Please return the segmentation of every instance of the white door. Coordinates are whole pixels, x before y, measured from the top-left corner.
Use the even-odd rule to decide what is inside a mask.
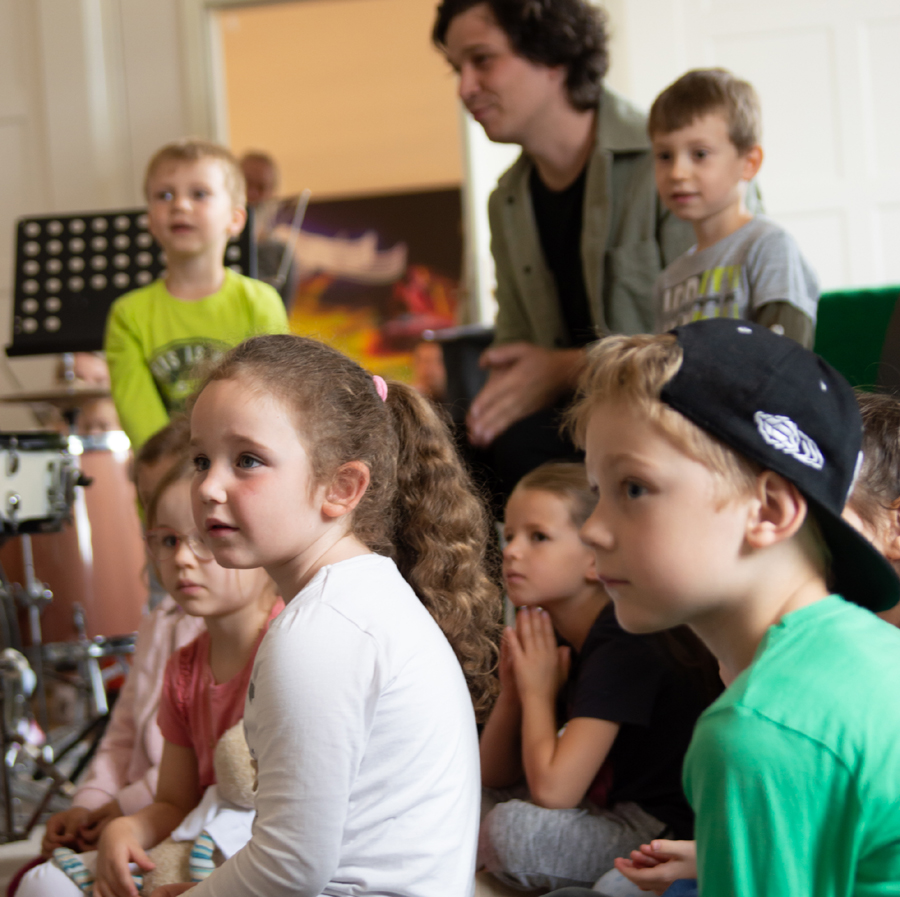
[[[723,66],[752,82],[762,102],[765,159],[759,178],[767,212],[794,234],[819,276],[824,289],[900,282],[900,61],[900,0],[628,0],[620,5],[618,74],[634,100],[647,107],[660,90],[690,67]]]

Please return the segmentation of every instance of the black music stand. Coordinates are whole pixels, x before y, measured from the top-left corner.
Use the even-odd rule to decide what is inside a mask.
[[[127,292],[149,284],[165,272],[165,254],[148,230],[146,209],[130,209],[28,217],[17,220],[11,344],[5,349],[9,357],[98,351],[102,348],[107,316],[112,303]],[[5,807],[5,831],[0,831],[0,843],[27,837],[51,799],[68,781],[53,762],[0,722],[0,748],[3,752],[0,786]],[[7,757],[8,748],[17,743],[30,757],[38,772],[52,781],[23,830],[15,829],[12,808],[12,792]],[[236,272],[256,277],[256,252],[252,209],[243,230],[226,248],[225,263]],[[110,715],[105,705],[80,733],[52,759],[57,760],[81,741],[91,736],[92,746],[74,771],[74,779],[91,757]],[[7,623],[4,634],[9,646],[21,647],[12,596],[17,591],[0,569],[0,606]],[[46,601],[44,585],[34,580],[23,593],[32,616],[39,614],[41,601]],[[30,652],[43,698],[43,646],[40,638]],[[41,719],[46,730],[46,710]]]
[[[165,269],[165,255],[148,230],[146,209],[124,209],[109,211],[19,218],[16,227],[15,273],[12,330],[12,342],[7,348],[7,355],[14,356],[95,351],[102,349],[106,318],[110,307],[118,297],[159,277]],[[248,210],[247,222],[241,234],[227,245],[225,264],[240,273],[256,277],[256,257],[252,210]]]

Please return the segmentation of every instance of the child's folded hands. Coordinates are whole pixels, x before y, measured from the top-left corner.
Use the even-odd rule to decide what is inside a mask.
[[[518,690],[521,695],[541,695],[553,700],[562,684],[567,680],[570,662],[570,648],[558,646],[552,623],[547,612],[539,608],[525,608],[519,610],[515,632],[507,630],[507,639]]]

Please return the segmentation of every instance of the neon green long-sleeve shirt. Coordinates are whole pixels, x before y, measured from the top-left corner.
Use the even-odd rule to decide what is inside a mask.
[[[162,279],[122,297],[112,305],[107,322],[104,346],[110,371],[113,397],[122,426],[136,450],[151,436],[168,423],[171,414],[182,409],[194,386],[194,371],[197,364],[217,355],[253,335],[288,332],[288,325],[284,306],[276,291],[266,284],[226,269],[226,279],[218,292],[197,301],[187,301],[173,297]]]

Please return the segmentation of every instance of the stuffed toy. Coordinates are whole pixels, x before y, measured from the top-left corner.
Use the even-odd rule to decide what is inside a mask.
[[[209,787],[200,803],[168,838],[147,852],[156,868],[143,874],[136,873],[132,876],[141,894],[148,895],[156,888],[169,884],[203,881],[219,865],[244,846],[250,837],[256,784],[255,768],[244,736],[243,723],[239,722],[223,734],[216,746],[214,760],[217,784]],[[94,875],[70,848],[57,848],[52,861],[67,874],[88,897],[93,893]]]
[[[155,865],[154,869],[144,874],[142,894],[149,895],[154,889],[167,884],[202,881],[219,865],[243,846],[249,838],[252,822],[256,781],[253,764],[244,734],[242,721],[223,734],[216,746],[214,760],[217,784],[208,788],[200,805],[190,813],[172,835],[148,852]]]

